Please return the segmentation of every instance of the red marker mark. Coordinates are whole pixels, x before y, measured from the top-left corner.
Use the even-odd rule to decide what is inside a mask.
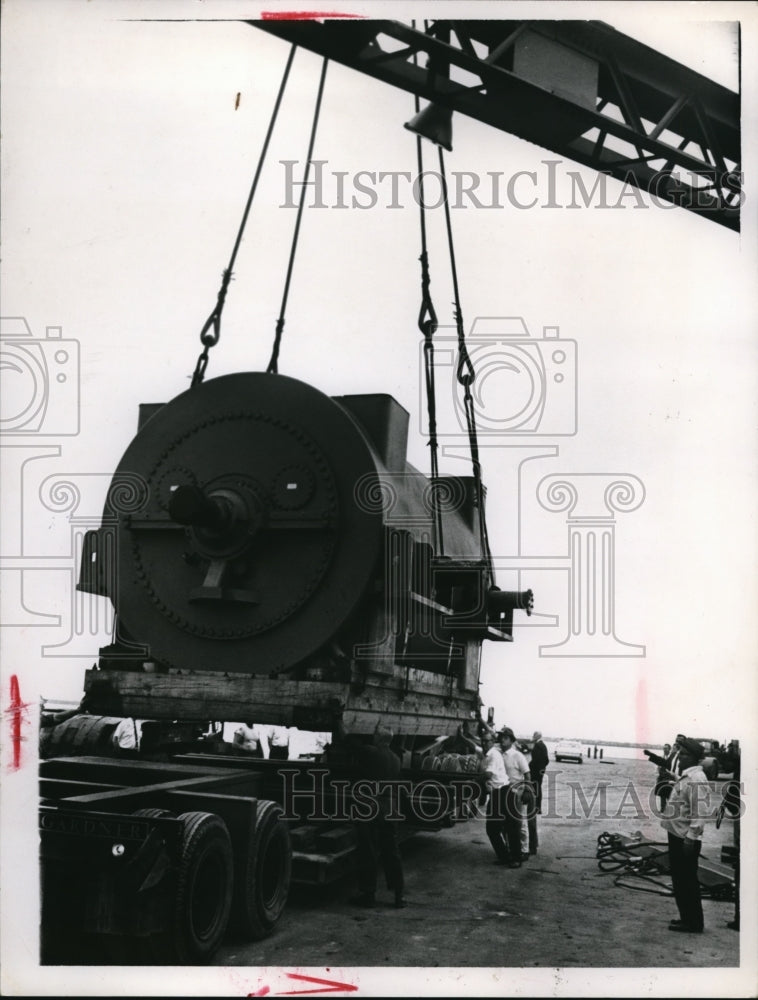
[[[261,14],[261,20],[307,20],[330,19],[348,19],[363,18],[363,15],[335,12],[293,11],[263,11]]]
[[[11,738],[13,749],[12,770],[18,770],[21,764],[22,722],[26,721],[24,717],[28,705],[21,700],[20,688],[17,675],[13,674],[10,679],[10,699],[9,706],[6,711],[10,717],[11,731]]]
[[[319,984],[321,988],[317,989],[290,991],[286,991],[276,995],[296,995],[320,993],[335,992],[353,992],[359,990],[356,985],[290,973],[287,973],[288,978],[310,983]]]
[[[248,993],[246,997],[253,997],[266,996],[270,991],[270,987],[265,985],[261,987],[261,988],[254,992]]]

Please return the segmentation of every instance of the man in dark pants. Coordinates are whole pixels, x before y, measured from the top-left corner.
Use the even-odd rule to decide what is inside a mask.
[[[358,894],[350,900],[357,906],[374,907],[380,861],[384,871],[387,887],[394,892],[394,904],[397,909],[406,906],[404,895],[404,875],[399,848],[398,819],[389,818],[393,807],[391,781],[399,777],[400,761],[390,748],[393,735],[392,730],[380,723],[376,727],[373,738],[373,744],[361,743],[346,737],[341,720],[337,718],[334,733],[336,742],[347,754],[350,769],[356,778],[354,792],[360,787],[360,801],[353,801],[353,821],[356,837]]]
[[[508,778],[506,772],[502,752],[493,734],[489,733],[482,736],[482,744],[485,754],[481,767],[484,773],[486,786],[489,793],[489,800],[486,807],[486,817],[485,830],[496,855],[497,863],[511,867],[520,867],[520,861],[516,861],[512,856],[508,841],[507,806]]]
[[[537,854],[539,844],[537,824],[536,796],[533,783],[531,782],[525,782],[522,796],[522,804],[527,825],[528,837],[528,851],[530,856]]]
[[[271,726],[268,732],[268,736],[270,752],[269,755],[271,760],[288,760],[289,756],[289,729],[284,726]]]
[[[668,930],[687,933],[702,933],[704,925],[698,873],[698,865],[705,818],[710,812],[708,800],[709,784],[699,763],[704,756],[704,748],[696,741],[682,736],[678,764],[681,773],[672,790],[667,815],[661,822],[668,835],[670,870],[673,891],[679,913],[679,919],[671,920]]]
[[[509,845],[509,850],[512,861],[519,864],[529,860],[529,842],[526,807],[523,796],[526,788],[531,788],[529,765],[523,753],[518,749],[514,732],[510,727],[504,727],[500,735],[500,740],[508,783],[506,794],[506,834]]]
[[[541,814],[542,790],[542,783],[545,771],[549,762],[549,757],[548,752],[542,738],[541,732],[535,731],[533,737],[534,741],[529,764],[530,776],[534,788],[536,799],[536,812]]]

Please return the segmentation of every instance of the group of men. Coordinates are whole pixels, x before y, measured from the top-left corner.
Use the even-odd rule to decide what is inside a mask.
[[[537,851],[536,815],[541,811],[541,786],[549,756],[538,731],[535,735],[529,763],[517,746],[514,732],[506,726],[498,735],[488,731],[481,736],[484,754],[482,769],[490,801],[486,811],[486,830],[499,862],[517,868]],[[350,900],[357,905],[371,907],[375,905],[379,868],[383,868],[387,886],[394,895],[394,907],[405,907],[403,867],[399,850],[397,822],[389,819],[390,801],[384,794],[376,797],[377,810],[371,820],[356,823],[357,870],[358,894]],[[392,730],[378,724],[371,744],[352,741],[345,732],[339,714],[335,723],[334,745],[345,750],[356,775],[380,781],[398,778],[401,763],[391,749]]]
[[[670,922],[669,930],[682,933],[702,933],[703,914],[697,868],[706,816],[712,814],[708,804],[708,781],[700,764],[706,752],[698,741],[679,734],[672,747],[664,746],[665,757],[644,751],[659,768],[656,790],[667,806],[661,825],[667,830],[672,888],[680,916]],[[489,729],[480,735],[484,755],[480,766],[489,800],[485,810],[485,829],[496,856],[496,863],[517,869],[538,851],[537,816],[541,811],[542,783],[549,758],[540,733],[535,731],[529,761],[519,748],[513,730],[505,726],[499,733]],[[405,906],[403,869],[398,842],[397,823],[389,819],[390,802],[380,795],[373,820],[356,824],[358,856],[357,872],[359,893],[351,901],[362,906],[374,906],[379,867],[383,867],[388,889],[394,893],[395,907]],[[372,744],[349,744],[339,719],[334,732],[336,745],[348,746],[357,774],[380,781],[398,777],[401,762],[391,749],[392,731],[379,724]],[[719,817],[726,811],[738,817],[741,807],[738,793],[725,791]],[[739,930],[739,905],[737,901],[734,921],[728,925]],[[739,782],[738,766],[734,778]]]
[[[538,841],[536,816],[541,812],[542,782],[548,762],[548,754],[539,732],[534,733],[530,760],[519,750],[513,730],[506,726],[499,733],[489,732],[483,734],[482,741],[484,756],[482,764],[489,800],[487,804],[485,829],[496,856],[496,863],[512,868],[518,868],[537,852]]]

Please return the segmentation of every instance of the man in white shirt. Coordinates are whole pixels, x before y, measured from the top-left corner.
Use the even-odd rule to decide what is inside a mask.
[[[508,789],[506,801],[508,837],[513,860],[523,862],[529,860],[529,839],[526,818],[526,809],[523,798],[525,786],[530,774],[528,761],[524,755],[516,746],[516,739],[513,730],[507,727],[501,731],[504,764],[508,781]]]
[[[670,921],[669,930],[687,933],[702,933],[704,926],[698,871],[705,816],[710,813],[708,782],[700,763],[705,754],[702,745],[695,740],[678,735],[680,776],[673,787],[662,824],[668,835],[670,870],[673,891],[680,918]]]
[[[482,769],[485,775],[486,786],[489,792],[489,800],[487,807],[485,829],[497,857],[497,863],[514,867],[508,847],[506,820],[506,793],[508,781],[502,752],[493,735],[488,732],[482,736],[482,744],[485,754],[482,763]]]
[[[268,732],[268,737],[270,749],[270,759],[288,760],[289,755],[289,731],[288,727],[282,726],[271,726]]]
[[[233,744],[254,756],[260,758],[269,759],[269,745],[268,736],[264,729],[253,724],[248,725],[243,723],[234,731]]]
[[[116,727],[111,737],[113,746],[119,749],[134,750],[139,750],[140,746],[140,732],[141,724],[131,717],[126,719],[122,719]]]

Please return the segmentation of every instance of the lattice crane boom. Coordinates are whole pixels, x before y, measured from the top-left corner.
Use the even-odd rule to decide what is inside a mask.
[[[374,77],[517,136],[738,231],[742,194],[740,168],[740,95],[598,21],[431,21],[423,31],[398,22],[374,20],[272,20],[249,22],[269,32]]]

